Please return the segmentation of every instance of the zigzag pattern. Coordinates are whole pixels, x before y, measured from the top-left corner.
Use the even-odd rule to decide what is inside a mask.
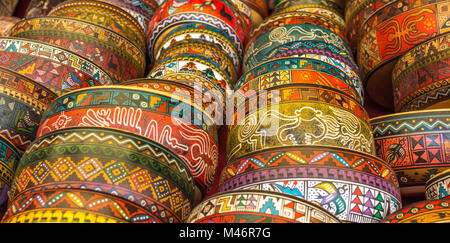
[[[149,38],[149,43],[153,43],[156,38],[156,35],[162,32],[160,31],[175,22],[180,21],[190,20],[192,19],[196,21],[205,22],[211,23],[211,24],[216,25],[221,29],[227,32],[228,36],[232,38],[235,43],[239,53],[243,53],[243,48],[242,43],[233,29],[227,24],[216,18],[212,16],[204,14],[192,13],[182,13],[177,15],[173,15],[167,18],[158,23],[152,31]],[[153,45],[151,44],[149,47],[149,52],[153,54]]]
[[[31,143],[31,140],[26,140],[24,141],[20,134],[17,134],[13,136],[8,129],[3,129],[5,130],[0,130],[0,134],[5,136],[8,140],[12,141],[19,140],[17,141],[21,144],[17,145],[21,147],[23,146],[27,146],[26,145]]]
[[[450,97],[450,89],[446,88],[444,89],[446,90],[437,90],[433,93],[429,93],[420,99],[417,99],[401,108],[401,111],[409,111],[418,110],[429,105],[434,102],[442,99]]]
[[[437,121],[431,123],[426,121],[421,121],[414,124],[411,124],[413,123],[407,121],[403,122],[398,125],[393,125],[395,124],[390,123],[382,129],[380,126],[374,126],[373,131],[374,134],[384,135],[385,134],[389,131],[396,133],[406,128],[410,131],[414,131],[420,129],[418,128],[424,127],[430,130],[434,129],[438,126],[442,126],[447,129],[450,129],[450,123],[448,123],[448,124],[441,120],[435,120]]]
[[[105,137],[100,137],[96,134],[92,133],[86,134],[86,136],[82,136],[82,135],[78,133],[73,132],[66,136],[58,135],[50,139],[51,138],[42,139],[41,141],[34,143],[28,147],[27,151],[25,152],[24,157],[32,151],[39,149],[43,145],[49,145],[58,140],[68,141],[75,138],[86,141],[90,138],[94,138],[101,142],[104,142],[110,140],[114,140],[117,144],[121,145],[125,145],[130,144],[139,151],[150,151],[158,158],[162,157],[170,166],[175,165],[178,170],[183,173],[188,173],[188,171],[184,168],[176,161],[175,156],[171,159],[167,157],[167,155],[163,152],[158,152],[153,149],[153,147],[147,144],[139,145],[131,139],[125,139],[118,140],[115,136],[111,135],[103,136]]]

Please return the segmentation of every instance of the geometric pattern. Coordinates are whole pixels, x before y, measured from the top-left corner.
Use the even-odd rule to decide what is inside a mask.
[[[69,157],[71,156],[60,157],[56,156],[55,158],[48,158],[44,160],[39,160],[22,165],[16,176],[10,191],[10,201],[22,195],[35,191],[42,191],[45,187],[52,188],[65,188],[103,190],[110,187],[115,190],[114,195],[127,199],[134,198],[142,198],[145,202],[146,207],[151,207],[156,204],[165,209],[167,215],[167,210],[173,210],[173,215],[181,220],[186,216],[186,205],[191,205],[190,200],[185,191],[182,191],[179,186],[170,179],[166,179],[150,169],[138,166],[129,162],[125,162],[102,158],[88,157]]]

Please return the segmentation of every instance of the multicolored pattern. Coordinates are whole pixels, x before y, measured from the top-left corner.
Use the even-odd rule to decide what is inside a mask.
[[[164,92],[168,92],[180,97],[184,100],[190,100],[192,104],[196,104],[199,108],[202,106],[204,110],[211,109],[211,107],[215,107],[223,101],[219,100],[215,100],[218,94],[212,95],[209,90],[205,90],[205,87],[199,85],[200,80],[196,80],[192,83],[187,83],[175,82],[171,80],[155,79],[144,78],[140,79],[135,79],[122,83],[120,85],[139,87],[147,89],[160,91]],[[220,110],[217,108],[217,113]],[[201,93],[203,92],[209,92],[207,93]]]
[[[248,42],[246,49],[247,50],[249,45],[252,43],[262,35],[269,31],[282,27],[299,24],[310,24],[314,25],[317,21],[317,26],[330,31],[334,33],[344,41],[345,39],[344,33],[345,26],[341,26],[337,23],[331,20],[325,16],[305,11],[293,11],[291,12],[281,13],[272,15],[268,18],[262,23],[253,30]],[[344,49],[347,51],[350,49]]]
[[[82,20],[102,26],[124,36],[130,40],[145,53],[147,46],[144,30],[136,19],[126,11],[119,7],[102,1],[84,0],[73,0],[69,1],[65,1],[53,9],[48,15],[53,16],[71,18]]]
[[[50,103],[54,101],[57,97],[57,95],[47,88],[36,82],[20,74],[4,68],[0,68],[0,93],[14,97],[27,104],[42,112],[46,111]]]
[[[102,193],[88,190],[62,189],[55,189],[19,196],[15,201],[11,202],[2,220],[5,223],[42,223],[46,222],[65,223],[109,222],[138,223],[155,223],[160,222],[156,216],[155,213],[130,201]]]
[[[376,12],[364,23],[361,34],[361,38],[358,44],[357,58],[360,67],[361,75],[366,84],[369,94],[375,102],[390,109],[394,106],[390,103],[391,99],[384,97],[392,97],[392,88],[383,88],[391,86],[391,77],[385,75],[392,73],[392,62],[404,53],[419,44],[432,38],[449,31],[450,11],[450,2],[432,0],[426,1],[413,0],[409,1],[395,1]]]
[[[106,192],[135,202],[149,210],[157,204],[161,208],[165,208],[164,214],[169,215],[177,221],[182,222],[188,216],[193,199],[193,180],[189,170],[183,162],[160,145],[150,141],[147,144],[149,148],[147,154],[112,147],[106,144],[85,144],[81,145],[68,140],[62,145],[53,145],[31,152],[22,158],[13,184],[9,193],[11,202],[19,195],[32,193],[48,189],[62,188],[60,189],[86,189],[98,191],[107,190]],[[48,137],[37,140],[40,142]],[[163,157],[171,160],[166,162]],[[151,157],[155,155],[160,157]],[[141,199],[136,201],[137,197]]]
[[[354,51],[356,50],[360,32],[363,24],[372,14],[379,10],[383,7],[393,2],[397,2],[399,0],[353,0],[351,1],[346,1],[345,15],[346,27],[346,36],[349,42],[351,47]]]
[[[224,95],[227,90],[234,89],[230,79],[228,79],[226,74],[216,66],[207,60],[202,60],[200,56],[192,57],[186,56],[188,57],[169,58],[156,64],[155,66],[147,76],[149,78],[154,78],[165,79],[165,77],[170,75],[187,74],[199,76],[209,81],[213,87],[217,87]]]
[[[394,104],[395,110],[400,112],[417,110],[422,109],[432,109],[438,107],[447,108],[449,103],[447,94],[450,94],[450,86],[448,83],[450,76],[448,72],[448,67],[450,63],[450,34],[444,34],[423,43],[413,48],[404,54],[395,64],[392,81],[394,94]]]
[[[40,30],[26,31],[13,29],[14,33],[12,36],[40,41],[63,48],[78,54],[98,65],[110,74],[110,76],[114,79],[114,83],[118,83],[135,78],[143,77],[144,75],[143,69],[136,66],[124,58],[117,54],[119,48],[118,46],[113,45],[94,39],[89,38],[88,36],[76,33],[51,29],[49,30]]]
[[[250,79],[240,87],[239,92],[243,92],[244,94],[250,91],[257,91],[280,87],[284,85],[298,84],[313,85],[319,85],[335,89],[348,95],[362,104],[362,101],[360,96],[354,88],[349,86],[348,84],[334,76],[323,72],[311,70],[291,69],[293,70],[284,70],[271,72],[264,74],[262,74],[252,79]]]
[[[287,168],[291,166],[299,168],[302,166],[308,169],[309,165],[328,166],[331,168],[347,168],[371,174],[376,177],[380,177],[398,188],[399,184],[396,175],[391,167],[382,160],[376,157],[350,150],[340,149],[334,147],[324,146],[311,146],[301,145],[299,146],[288,146],[251,153],[234,161],[229,162],[224,168],[221,174],[220,185],[236,176],[261,169],[268,168],[284,167]],[[372,182],[370,182],[372,186],[377,186]]]
[[[265,74],[276,71],[301,70],[307,70],[316,71],[330,75],[334,76],[355,89],[359,94],[360,97],[363,97],[363,93],[362,86],[359,79],[355,80],[350,77],[344,72],[338,68],[323,61],[314,59],[307,58],[293,57],[285,57],[287,58],[274,59],[263,63],[253,68],[243,75],[241,77],[236,83],[235,88],[239,89],[245,84],[251,80]]]
[[[13,26],[18,22],[20,21],[20,19],[16,17],[4,16],[0,16],[0,35],[1,37],[10,35],[10,31]]]
[[[450,199],[439,199],[441,200],[426,201],[415,203],[396,212],[386,217],[381,223],[449,223],[450,213]]]
[[[443,199],[449,197],[450,193],[450,169],[447,169],[438,174],[434,175],[431,179],[426,182],[425,191],[425,196],[427,200],[432,200]]]
[[[94,63],[78,55],[64,49],[43,43],[30,40],[15,38],[6,38],[0,38],[0,66],[19,73],[43,85],[58,94],[74,89],[91,86],[112,84],[113,80],[109,75]]]
[[[305,41],[305,42],[312,41],[317,41],[324,42],[337,48],[342,52],[349,56],[349,52],[346,52],[346,44],[341,38],[332,31],[314,24],[297,24],[293,25],[282,26],[266,32],[253,41],[246,49],[243,64],[243,71],[245,72],[264,61],[263,57],[267,55],[270,51],[275,49],[282,45],[292,42]],[[318,20],[310,20],[313,22]]]
[[[342,29],[345,29],[345,22],[342,14],[337,12],[333,8],[316,4],[300,4],[294,6],[277,11],[275,12],[278,14],[297,11],[302,12],[307,12],[316,14],[326,18],[331,22],[333,22],[338,25],[342,27]]]
[[[150,24],[150,29],[152,30],[149,37],[150,50],[152,50],[152,46],[158,37],[162,33],[169,27],[176,23],[177,24],[185,22],[200,22],[209,24],[217,27],[225,31],[228,38],[235,44],[242,55],[243,45],[247,38],[248,30],[244,18],[236,7],[228,1],[210,0],[168,0],[158,9]]]
[[[232,83],[236,81],[238,77],[238,69],[239,65],[235,66],[225,53],[221,51],[220,47],[214,46],[209,45],[204,43],[196,43],[193,41],[188,41],[184,43],[183,42],[171,45],[168,49],[162,51],[160,56],[156,63],[165,62],[172,60],[176,60],[181,57],[182,59],[189,58],[201,59],[201,61],[210,63],[219,70],[222,70],[222,73],[226,75],[227,80]]]
[[[97,87],[75,91],[59,97],[46,112],[43,118],[38,134],[40,136],[52,131],[70,127],[110,127],[125,130],[149,138],[166,146],[177,154],[186,162],[203,193],[213,181],[218,161],[218,140],[217,129],[213,121],[198,108],[192,104],[184,102],[181,98],[169,93],[152,90],[121,86],[110,86],[106,88]]]
[[[0,152],[1,150],[0,157],[0,207],[7,201],[7,194],[10,188],[12,182],[14,178],[15,173],[21,157],[17,148],[7,139],[3,136],[0,135]]]
[[[232,161],[250,152],[259,151],[270,148],[294,145],[326,145],[349,149],[373,155],[375,154],[375,150],[373,138],[368,122],[363,120],[354,114],[340,107],[325,103],[317,102],[306,101],[302,102],[289,102],[274,104],[269,107],[260,109],[255,112],[248,114],[234,125],[229,126],[229,135],[227,143],[227,155],[228,161]]]
[[[450,154],[450,118],[448,109],[441,110],[433,110],[412,112],[398,113],[374,118],[370,120],[372,126],[375,142],[377,156],[386,161],[394,170],[399,178],[400,187],[424,186],[426,181],[439,172],[449,168]]]
[[[182,23],[173,28],[173,29],[161,34],[161,36],[158,40],[154,45],[154,51],[153,56],[154,60],[158,59],[162,51],[166,49],[171,45],[178,42],[183,41],[190,41],[199,40],[214,44],[220,46],[221,49],[226,52],[233,61],[234,65],[240,65],[240,62],[242,54],[238,52],[237,48],[224,36],[225,33],[220,29],[216,27],[210,25],[198,23]]]
[[[206,199],[194,208],[187,222],[192,223],[288,223],[338,223],[341,221],[322,208],[316,205],[297,197],[279,193],[250,190],[238,190],[214,195]]]
[[[11,31],[11,35],[14,36],[30,38],[38,38],[40,31],[47,33],[46,36],[49,35],[62,38],[68,38],[76,36],[76,40],[95,44],[108,50],[102,54],[104,59],[108,59],[108,53],[113,53],[115,54],[118,64],[111,63],[112,66],[121,64],[130,69],[130,71],[122,70],[123,66],[120,72],[126,73],[131,72],[135,69],[140,76],[144,72],[146,60],[145,55],[138,47],[129,40],[113,31],[98,25],[80,20],[60,17],[46,16],[23,20],[15,25]],[[94,55],[89,57],[97,61],[100,57],[96,58],[96,55],[94,51]],[[75,50],[79,50],[75,44],[74,46]],[[110,69],[114,67],[109,67]]]

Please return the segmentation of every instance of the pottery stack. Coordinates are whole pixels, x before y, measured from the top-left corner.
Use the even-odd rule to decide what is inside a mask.
[[[12,28],[11,37],[2,39],[4,53],[21,53],[19,57],[8,55],[10,60],[8,68],[21,73],[55,93],[55,96],[35,94],[40,106],[48,105],[33,120],[29,119],[24,121],[38,123],[33,131],[35,138],[31,139],[18,164],[8,196],[10,201],[2,222],[65,222],[69,223],[96,222],[183,222],[189,213],[191,205],[194,201],[194,179],[184,161],[176,154],[158,142],[131,130],[140,128],[137,120],[150,113],[162,115],[172,108],[160,93],[154,90],[115,85],[132,79],[143,78],[145,74],[147,41],[145,32],[146,20],[138,13],[145,13],[128,1],[110,3],[106,1],[65,1],[51,10],[48,16],[24,19]],[[147,12],[147,22],[153,12]],[[26,109],[14,108],[25,113]],[[52,97],[51,102],[43,103]]]
[[[346,16],[348,32],[348,38],[352,40],[353,48],[357,56],[362,78],[368,94],[374,101],[392,113],[385,116],[376,117],[371,120],[378,156],[388,162],[397,173],[403,196],[424,198],[425,183],[433,175],[447,169],[448,134],[450,122],[449,90],[447,69],[449,53],[448,25],[450,1],[394,1],[348,1]]]
[[[235,86],[237,104],[232,123],[229,127],[227,146],[227,164],[220,175],[219,194],[203,204],[203,208],[195,209],[189,218],[204,222],[253,222],[259,220],[276,222],[285,216],[290,222],[379,222],[388,214],[401,208],[401,199],[397,179],[393,170],[382,160],[375,156],[375,146],[368,115],[363,106],[364,96],[358,69],[345,36],[343,1],[300,1],[280,1],[272,3],[273,13],[252,31],[245,49],[243,61],[243,73]],[[279,203],[285,199],[277,199],[278,194],[298,199],[297,205],[303,204],[306,211],[318,207],[323,210],[319,218],[307,218],[303,212],[297,210],[302,207]],[[223,208],[211,207],[211,202],[228,202],[233,212],[222,212]],[[241,212],[256,208],[258,212],[252,212],[250,216],[244,217]],[[260,200],[260,194],[267,195]]]

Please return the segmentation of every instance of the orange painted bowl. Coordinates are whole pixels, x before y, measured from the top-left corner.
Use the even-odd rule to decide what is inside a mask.
[[[189,223],[340,223],[341,221],[333,215],[319,206],[297,197],[282,193],[252,190],[236,190],[213,195],[204,200],[192,210],[191,214],[187,221]]]
[[[36,82],[29,78],[11,70],[0,67],[0,109],[1,113],[0,126],[0,134],[17,147],[19,153],[22,153],[36,137],[37,132],[43,114],[54,100],[57,98],[57,94],[53,92],[40,83]],[[5,175],[9,174],[5,172]]]
[[[153,216],[162,222],[182,222],[187,218],[194,203],[194,180],[190,171],[183,160],[160,143],[124,130],[101,127],[84,127],[80,126],[50,132],[36,139],[28,148],[23,155],[18,165],[16,176],[9,192],[10,201],[14,201],[19,197],[47,190],[64,189],[74,189],[95,191],[119,197],[137,204],[149,211],[155,208],[160,210]]]
[[[22,195],[10,203],[1,222],[4,223],[161,223],[155,216],[159,211],[153,212],[135,203],[119,197],[99,192],[89,190],[67,189],[55,189]]]
[[[450,199],[440,199],[438,200],[434,200],[418,202],[412,204],[386,217],[381,223],[450,223]]]
[[[437,36],[414,47],[399,58],[395,65],[393,70],[392,81],[395,111],[400,112],[446,108],[450,107],[450,75],[448,68],[450,61],[450,33]]]
[[[111,85],[114,81],[109,74],[96,64],[77,54],[62,48],[42,42],[22,38],[2,37],[0,40],[0,67],[6,68],[19,73],[41,84],[59,95],[65,92],[76,89],[85,87],[107,85]]]
[[[425,190],[425,198],[428,200],[435,200],[440,199],[449,198],[450,190],[450,169],[447,169],[437,174],[432,176],[426,183]]]
[[[64,17],[82,20],[102,26],[111,30],[125,37],[134,43],[144,53],[146,53],[147,47],[147,43],[144,30],[136,19],[126,11],[120,7],[103,1],[87,0],[70,0],[61,3],[53,9],[48,15],[51,16],[55,16]]]
[[[410,3],[398,0],[393,1],[374,12],[363,24],[361,30],[361,38],[359,39],[357,51],[357,59],[363,81],[368,95],[374,102],[388,110],[393,111],[394,109],[392,81],[392,74],[395,62],[405,53],[415,46],[439,35],[446,33],[450,30],[448,23],[449,19],[449,15],[447,10],[450,6],[450,1],[425,1]]]
[[[106,87],[96,87],[77,90],[58,97],[47,110],[43,116],[41,124],[37,133],[39,137],[56,130],[73,127],[107,127],[125,130],[131,133],[146,137],[162,144],[179,156],[186,163],[194,177],[197,198],[201,198],[207,191],[213,181],[218,163],[218,140],[217,129],[212,118],[202,111],[203,109],[177,95],[170,92],[129,86],[110,86]]]
[[[145,76],[146,55],[138,47],[125,37],[115,32],[101,26],[81,20],[61,17],[55,17],[45,16],[25,19],[17,23],[11,30],[11,36],[16,37],[45,42],[73,52],[95,63],[109,73],[116,83]]]
[[[330,146],[308,145],[297,145],[268,149],[247,154],[227,164],[222,171],[218,190],[222,192],[235,190],[248,189],[266,191],[273,191],[299,197],[324,208],[344,222],[365,223],[374,223],[379,222],[387,215],[396,211],[401,208],[401,200],[400,191],[395,173],[385,162],[374,156],[350,150]]]
[[[21,155],[16,147],[4,136],[0,135],[0,144],[2,151],[0,158],[0,207],[4,206],[8,199],[8,194],[10,190],[12,181],[13,181],[14,177]]]
[[[442,171],[450,168],[448,164],[449,157],[447,152],[450,145],[450,109],[435,109],[421,111],[397,113],[387,115],[373,118],[370,121],[372,127],[376,150],[376,155],[387,162],[395,171],[399,179],[402,196],[413,195],[424,195],[426,181],[436,174]]]

